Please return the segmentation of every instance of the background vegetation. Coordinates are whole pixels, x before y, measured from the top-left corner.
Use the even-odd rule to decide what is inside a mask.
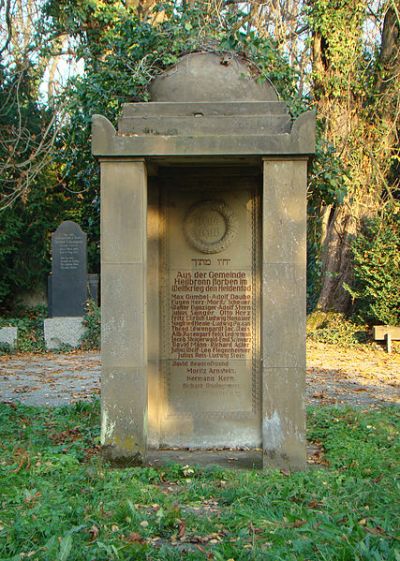
[[[75,219],[88,234],[90,272],[99,271],[99,169],[90,152],[90,126],[92,113],[102,113],[115,123],[122,103],[148,99],[148,82],[182,54],[200,50],[240,53],[258,68],[260,79],[271,78],[283,99],[288,101],[294,116],[312,107],[318,111],[318,152],[309,172],[309,230],[308,307],[350,313],[369,323],[399,323],[399,277],[398,256],[400,248],[399,219],[399,94],[400,0],[290,0],[240,3],[230,0],[167,1],[159,3],[148,0],[28,0],[16,3],[9,0],[0,3],[1,26],[0,33],[0,207],[0,308],[10,311],[23,294],[43,285],[49,268],[49,235],[63,219]]]

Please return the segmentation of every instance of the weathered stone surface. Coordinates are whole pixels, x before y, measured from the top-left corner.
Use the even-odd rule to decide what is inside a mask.
[[[315,115],[307,112],[292,122],[286,106],[278,100],[272,86],[257,84],[239,60],[206,54],[192,54],[153,82],[151,103],[125,104],[117,132],[105,117],[93,116],[93,153],[101,158],[102,178],[103,393],[103,443],[109,458],[145,462],[146,446],[208,447],[262,446],[264,465],[297,468],[305,467],[305,429],[303,399],[305,359],[305,319],[306,159],[315,149]],[[150,176],[147,208],[146,166]]]
[[[101,195],[102,303],[102,441],[105,455],[114,461],[130,460],[135,463],[143,462],[147,447],[147,317],[146,292],[147,230],[146,226],[147,192],[146,170],[143,161],[126,160],[122,161],[105,161],[101,163]]]
[[[102,339],[103,365],[108,366],[118,366],[123,367],[143,365],[145,354],[145,332],[143,328],[145,317],[145,302],[143,298],[143,293],[145,289],[145,278],[142,264],[111,264],[105,263],[102,268],[103,287],[102,294]]]
[[[3,344],[9,345],[10,349],[15,348],[15,347],[17,343],[18,332],[18,328],[16,327],[3,327],[1,328],[0,329],[0,345]]]
[[[276,465],[297,469],[305,467],[305,425],[303,405],[303,392],[305,373],[306,269],[306,161],[269,160],[264,159],[263,218],[262,311],[263,401],[263,448],[265,465]]]
[[[292,263],[297,265],[296,273],[305,276],[306,232],[307,203],[306,198],[307,176],[307,160],[264,160],[264,181],[268,184],[266,195],[263,200],[264,231],[263,261],[267,263]]]
[[[158,448],[160,444],[160,426],[163,404],[162,387],[160,383],[160,271],[160,243],[162,228],[160,220],[161,216],[161,210],[159,206],[160,194],[159,185],[150,179],[148,193],[147,232],[147,254],[148,258],[147,267],[147,297],[148,301],[147,312],[148,346],[148,363],[147,367],[148,381],[148,446]]]
[[[277,101],[278,97],[273,86],[268,82],[260,84],[254,78],[248,65],[233,54],[227,55],[221,55],[208,53],[194,53],[181,57],[177,64],[155,79],[151,85],[150,92],[152,101],[172,102],[217,101]]]
[[[110,460],[138,464],[142,464],[146,456],[147,444],[147,401],[145,397],[147,393],[147,381],[142,368],[103,367],[102,372],[101,388],[102,396],[102,428],[101,439],[105,456]]]
[[[144,116],[121,119],[119,123],[119,134],[178,136],[209,136],[214,133],[221,136],[240,135],[252,135],[256,129],[258,135],[267,134],[277,134],[290,133],[291,127],[291,120],[289,115],[238,115],[232,116],[220,115],[204,116],[200,111],[193,116],[178,116],[174,117]]]
[[[161,186],[164,230],[161,249],[164,258],[161,294],[161,367],[165,399],[160,438],[162,443],[169,446],[190,446],[199,447],[240,445],[258,446],[261,440],[259,395],[260,379],[258,344],[259,333],[257,304],[258,212],[256,193],[257,181],[241,178],[215,182],[211,174],[200,181],[194,176]]]
[[[87,292],[87,258],[86,235],[81,229],[79,225],[72,221],[64,221],[52,235],[52,272],[49,284],[51,316],[56,317],[80,317],[84,315]]]
[[[136,209],[143,209],[146,199],[146,178],[143,161],[137,163],[126,161],[115,162],[105,161],[102,165],[102,178],[103,184],[108,186],[103,189],[101,196],[102,200],[101,229],[108,234],[103,236],[101,245],[102,261],[106,263],[139,263],[143,262],[146,245],[146,214],[142,212],[138,213]]]
[[[48,318],[44,320],[44,335],[46,347],[49,350],[57,349],[66,345],[76,348],[80,345],[80,341],[84,333],[83,318],[81,317],[56,317],[52,318]]]
[[[223,121],[221,120],[221,131],[199,136],[173,134],[167,135],[134,135],[118,134],[113,126],[104,116],[94,115],[92,121],[92,151],[95,156],[150,156],[154,157],[163,156],[175,157],[180,156],[241,156],[245,155],[272,156],[286,155],[291,156],[313,154],[315,149],[315,112],[308,112],[302,114],[291,126],[290,133],[276,134],[268,132],[263,134],[257,134],[229,135],[223,134]]]
[[[122,113],[119,122],[120,123],[127,119],[135,117],[194,117],[203,116],[207,117],[216,116],[257,116],[274,115],[285,116],[289,115],[289,110],[285,102],[271,101],[232,101],[227,100],[219,102],[212,102],[208,101],[200,102],[143,102],[127,103],[122,105]]]
[[[263,443],[263,467],[277,467],[295,470],[300,470],[306,467],[305,409],[304,404],[304,368],[275,368],[263,367],[263,417],[262,421]]]

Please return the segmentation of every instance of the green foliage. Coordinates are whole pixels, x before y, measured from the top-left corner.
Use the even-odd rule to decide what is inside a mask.
[[[321,211],[327,207],[341,205],[347,193],[347,186],[349,179],[349,175],[334,146],[328,143],[324,137],[322,124],[318,122],[316,153],[311,163],[308,184],[308,212],[307,235],[307,311],[313,310],[317,302],[320,289],[322,263],[320,258],[321,252]]]
[[[347,193],[347,188],[346,184],[349,179],[348,172],[345,168],[334,146],[328,143],[326,139],[322,136],[322,131],[319,129],[316,147],[316,154],[312,161],[308,189],[308,194],[310,199],[315,206],[319,206],[322,203],[326,205],[338,205],[342,204]]]
[[[8,311],[14,308],[21,294],[43,288],[50,268],[49,252],[50,232],[55,230],[61,220],[74,217],[73,202],[57,180],[55,169],[51,162],[51,140],[44,138],[45,131],[52,131],[51,122],[51,111],[38,102],[38,84],[40,73],[34,62],[28,63],[16,72],[2,66],[0,62],[0,226],[0,309]],[[36,155],[41,149],[44,153],[40,157]]]
[[[208,557],[219,561],[236,560],[319,561],[323,559],[334,561],[398,561],[400,550],[396,534],[399,516],[399,442],[400,416],[397,408],[363,411],[328,408],[312,409],[308,417],[308,439],[321,447],[326,467],[288,475],[277,470],[257,471],[226,470],[173,465],[157,469],[147,468],[110,469],[98,456],[99,430],[99,404],[80,404],[69,407],[50,409],[0,404],[0,470],[1,515],[0,530],[0,558],[18,561],[22,559],[84,561],[181,560],[201,561]]]
[[[323,81],[325,94],[338,99],[348,92],[360,94],[365,83],[360,83],[360,78],[364,75],[362,71],[365,53],[363,49],[362,36],[362,26],[365,21],[367,13],[367,5],[365,0],[314,0],[306,6],[307,19],[313,33],[330,39],[326,41],[324,56],[330,71],[325,77],[322,73],[327,69],[314,69],[314,78]],[[356,68],[359,72],[355,75]]]
[[[55,155],[60,174],[60,181],[71,191],[79,194],[80,223],[88,235],[89,268],[95,272],[99,267],[99,172],[97,163],[91,154],[91,116],[96,113],[103,114],[115,125],[123,103],[149,100],[148,88],[151,80],[169,66],[175,63],[181,54],[202,50],[220,52],[233,51],[248,58],[260,80],[271,79],[284,99],[293,99],[293,111],[297,114],[305,109],[304,101],[295,98],[297,76],[271,39],[258,36],[252,30],[246,31],[237,24],[243,15],[240,11],[233,13],[228,10],[219,14],[210,15],[204,11],[204,7],[196,4],[192,8],[188,5],[177,6],[171,2],[164,2],[158,6],[159,12],[165,11],[168,17],[156,25],[117,2],[104,3],[95,1],[75,3],[66,0],[47,3],[47,12],[52,18],[54,28],[60,32],[66,32],[76,37],[78,54],[85,59],[85,74],[71,80],[59,102],[66,105],[69,118],[58,139],[58,150]]]
[[[86,350],[100,349],[101,342],[100,338],[101,332],[101,311],[94,300],[88,300],[86,307],[86,311],[83,322],[84,323],[85,331],[82,338],[81,347]]]
[[[19,200],[11,207],[0,212],[0,268],[2,272],[0,279],[0,307],[4,310],[12,310],[18,301],[18,297],[22,294],[44,289],[47,275],[50,270],[50,235],[58,226],[63,219],[74,219],[76,214],[71,208],[71,204],[61,189],[51,185],[48,177],[42,177],[42,183],[37,185],[30,191],[26,201]]]
[[[47,309],[43,306],[37,306],[32,308],[18,307],[14,310],[13,318],[0,317],[0,327],[11,326],[18,328],[18,335],[16,351],[23,352],[45,352],[45,347],[43,325],[43,321],[47,316]],[[4,348],[2,353],[11,352],[11,349]]]
[[[368,340],[368,332],[365,326],[356,324],[347,319],[343,314],[334,312],[324,312],[316,310],[307,317],[307,337],[311,340],[345,347],[364,343]]]
[[[400,325],[400,203],[395,201],[384,207],[379,216],[366,222],[362,231],[354,240],[352,248],[354,257],[354,288],[346,287],[354,299],[355,309],[355,315],[363,321],[372,324],[376,323],[383,324]]]

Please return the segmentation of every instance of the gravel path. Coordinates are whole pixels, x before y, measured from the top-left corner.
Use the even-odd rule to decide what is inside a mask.
[[[377,347],[369,346],[341,349],[335,346],[318,343],[308,342],[308,358],[306,400],[307,404],[346,404],[360,406],[400,403],[400,352],[390,355]],[[100,354],[96,352],[76,352],[65,354],[48,354],[44,355],[24,354],[0,357],[0,401],[24,403],[28,405],[44,405],[51,406],[64,405],[78,401],[89,400],[100,393],[100,383],[101,363]]]
[[[6,357],[0,357],[0,400],[12,402],[18,401],[25,404],[37,406],[42,405],[52,406],[65,405],[78,401],[89,400],[100,393],[100,385],[101,363],[100,354],[96,352],[75,352],[66,354],[22,354]]]

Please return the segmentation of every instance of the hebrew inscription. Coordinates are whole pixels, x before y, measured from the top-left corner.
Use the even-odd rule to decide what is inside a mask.
[[[253,193],[248,191],[227,192],[216,200],[201,200],[196,192],[170,192],[166,208],[166,237],[164,243],[165,277],[162,297],[164,304],[162,340],[165,388],[170,416],[186,413],[237,416],[255,414],[258,407],[257,400],[258,368],[257,357],[258,324],[257,320],[256,245],[254,223],[256,219],[256,209]],[[242,235],[236,235],[239,228]]]

